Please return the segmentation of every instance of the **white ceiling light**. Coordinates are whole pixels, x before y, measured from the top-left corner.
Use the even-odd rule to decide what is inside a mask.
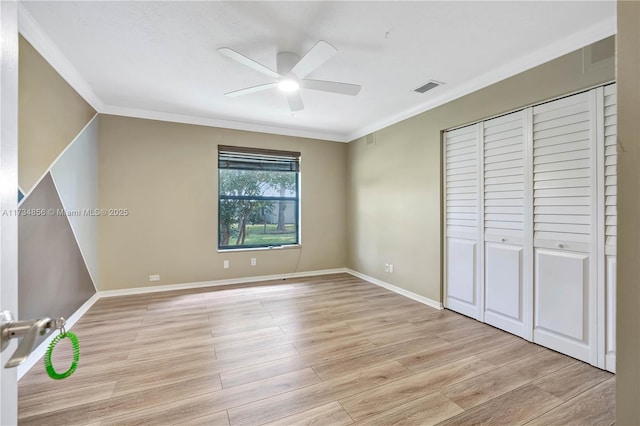
[[[298,90],[300,86],[298,82],[292,79],[286,78],[281,80],[278,84],[278,87],[281,91],[286,92],[294,92]]]

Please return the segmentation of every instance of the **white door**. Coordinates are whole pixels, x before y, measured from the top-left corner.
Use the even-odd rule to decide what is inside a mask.
[[[445,272],[446,304],[447,308],[482,321],[482,253],[480,217],[482,207],[480,181],[481,172],[480,151],[480,141],[481,123],[446,132],[444,136],[445,186],[445,232],[446,236],[445,243],[446,263]]]
[[[616,260],[617,216],[617,150],[616,85],[612,84],[604,87],[603,91],[604,139],[604,225],[604,234],[605,268],[606,272],[605,285],[606,291],[605,298],[606,302],[605,311],[606,322],[605,357],[605,369],[615,373],[616,359]]]
[[[8,212],[17,208],[17,98],[18,82],[17,78],[18,52],[17,2],[7,1],[0,1],[0,173],[0,212]],[[0,310],[10,310],[17,316],[17,217],[0,213]],[[0,354],[0,425],[17,425],[17,370],[3,367],[16,348],[16,342],[11,342],[9,347]]]
[[[596,91],[591,91],[533,107],[534,245],[534,292],[535,296],[534,329],[534,341],[546,346],[595,365],[598,361],[597,344],[597,287],[596,238],[597,234],[596,171]]]
[[[485,322],[529,340],[532,340],[532,323],[531,242],[531,227],[524,224],[530,224],[530,179],[526,160],[529,152],[529,130],[528,121],[532,110],[528,109],[506,115],[484,122],[483,131],[484,233],[485,248],[484,263],[485,268],[484,283],[484,318]]]

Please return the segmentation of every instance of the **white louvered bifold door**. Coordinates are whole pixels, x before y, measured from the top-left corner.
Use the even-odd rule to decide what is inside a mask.
[[[597,359],[597,300],[595,251],[596,247],[596,150],[595,146],[596,112],[596,91],[590,91],[533,107],[533,155],[534,251],[534,341],[587,362],[595,363]]]
[[[485,242],[484,265],[485,272],[484,289],[484,318],[485,322],[522,337],[531,340],[531,280],[524,271],[531,275],[531,267],[525,267],[525,220],[529,191],[526,183],[529,179],[526,172],[527,142],[527,119],[529,110],[512,113],[484,122],[483,131],[484,191],[484,238]]]
[[[616,340],[616,260],[617,216],[617,118],[616,85],[612,84],[604,87],[603,91],[604,139],[604,218],[605,224],[604,228],[606,275],[605,279],[606,321],[605,368],[610,371],[615,372]]]
[[[480,243],[480,210],[481,206],[480,187],[481,166],[480,161],[480,123],[446,132],[444,136],[444,160],[445,164],[444,183],[445,192],[446,262],[445,278],[446,284],[446,305],[450,309],[477,319],[481,319],[481,276],[479,247]]]

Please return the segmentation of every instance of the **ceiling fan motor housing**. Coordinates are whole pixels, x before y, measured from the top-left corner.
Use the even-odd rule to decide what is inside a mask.
[[[291,71],[295,65],[299,62],[300,58],[298,55],[292,52],[278,52],[276,60],[277,66],[277,70],[278,74],[297,80],[297,76],[292,75]]]

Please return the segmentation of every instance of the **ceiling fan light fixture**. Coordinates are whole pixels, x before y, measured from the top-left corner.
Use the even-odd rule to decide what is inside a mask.
[[[298,82],[294,80],[289,78],[286,78],[279,81],[278,86],[279,89],[284,92],[294,92],[298,90],[300,86]]]

